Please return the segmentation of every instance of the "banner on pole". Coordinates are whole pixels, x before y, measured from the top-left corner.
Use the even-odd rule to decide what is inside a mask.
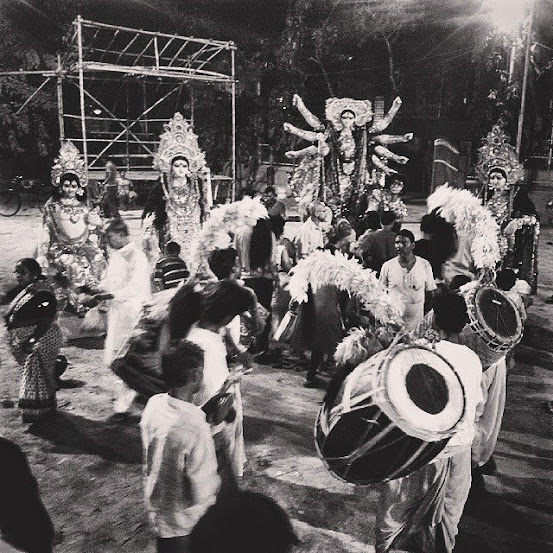
[[[434,141],[434,145],[432,169],[432,182],[431,191],[433,192],[437,187],[447,183],[456,188],[465,188],[466,175],[463,169],[466,164],[464,157],[451,143],[444,139],[439,138]]]

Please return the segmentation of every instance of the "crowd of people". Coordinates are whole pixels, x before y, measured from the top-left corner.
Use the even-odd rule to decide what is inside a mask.
[[[22,370],[18,402],[24,422],[32,424],[54,415],[57,389],[63,385],[61,351],[64,332],[61,314],[88,324],[94,314],[101,334],[105,332],[104,365],[118,376],[112,422],[139,422],[144,452],[144,497],[159,552],[270,551],[277,553],[289,551],[299,541],[285,513],[270,498],[240,491],[246,460],[240,380],[254,362],[279,366],[283,340],[293,353],[310,354],[304,387],[329,389],[323,403],[339,417],[345,407],[336,401],[364,366],[358,354],[389,356],[392,362],[398,344],[432,351],[457,374],[463,396],[445,399],[463,405],[462,413],[431,458],[413,472],[380,480],[381,498],[377,509],[376,552],[412,547],[425,552],[452,552],[458,525],[471,489],[475,496],[485,490],[484,476],[495,471],[493,456],[505,404],[506,376],[512,348],[520,338],[529,288],[507,267],[494,274],[499,259],[481,260],[491,249],[480,246],[485,255],[478,255],[475,236],[461,236],[461,227],[434,208],[421,222],[422,239],[417,240],[393,210],[368,211],[354,226],[340,211],[340,205],[313,200],[295,233],[285,233],[286,206],[271,185],[231,205],[213,209],[208,167],[189,124],[177,113],[166,128],[154,163],[161,175],[144,208],[143,225],[155,233],[157,252],[144,241],[134,241],[118,210],[119,196],[127,195],[132,185],[117,183],[116,166],[107,168],[104,217],[81,201],[86,191],[84,167],[73,145],[66,145],[53,169],[54,195],[48,203],[36,258],[22,258],[15,267],[17,286],[2,295],[1,302],[9,305],[5,318],[11,349]],[[52,551],[52,525],[37,495],[35,482],[17,448],[0,442],[11,453],[31,491],[28,498],[44,531],[41,543],[25,544],[20,520],[0,509],[0,527],[4,540],[28,552]],[[405,378],[405,402],[411,401],[427,419],[446,407],[429,404],[422,388],[428,384],[428,396],[435,401],[446,384],[444,378],[424,376],[435,369],[414,360]],[[349,279],[308,283],[304,300],[295,298],[291,279],[323,251],[357,275]],[[349,288],[357,278],[399,309],[399,318],[385,316]],[[483,314],[501,307],[508,322],[503,330],[474,319],[475,303],[484,303]],[[337,351],[361,331],[364,346],[339,367]],[[485,339],[473,327],[479,322],[492,337]],[[410,376],[421,381],[410,398]],[[282,326],[294,322],[285,340]]]

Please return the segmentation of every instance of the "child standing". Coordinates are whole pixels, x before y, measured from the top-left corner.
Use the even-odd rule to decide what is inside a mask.
[[[157,536],[157,553],[186,553],[188,546],[188,535],[209,506],[215,502],[220,483],[220,479],[217,473],[217,460],[211,431],[204,412],[192,403],[193,397],[200,389],[203,379],[204,353],[200,347],[188,341],[181,341],[177,345],[169,347],[162,357],[162,375],[170,392],[155,395],[147,402],[140,425],[143,444],[145,479],[145,498],[150,520]]]

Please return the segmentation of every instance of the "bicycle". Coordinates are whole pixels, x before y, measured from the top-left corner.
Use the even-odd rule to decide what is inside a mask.
[[[0,187],[0,216],[9,217],[16,215],[20,211],[23,204],[23,198],[28,195],[29,203],[29,207],[37,207],[42,211],[42,206],[50,194],[49,187],[46,187],[42,181],[35,179],[25,179],[21,176],[17,176],[12,180]],[[47,194],[43,193],[47,190]]]

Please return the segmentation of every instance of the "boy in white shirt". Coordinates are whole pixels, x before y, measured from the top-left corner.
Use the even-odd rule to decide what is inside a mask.
[[[215,503],[220,484],[213,438],[203,410],[192,403],[194,396],[200,389],[203,379],[204,352],[199,346],[187,341],[181,341],[176,345],[169,347],[162,357],[162,373],[169,392],[155,395],[147,403],[140,423],[144,454],[145,498],[150,520],[157,537],[157,553],[187,552],[190,531],[210,506]]]

